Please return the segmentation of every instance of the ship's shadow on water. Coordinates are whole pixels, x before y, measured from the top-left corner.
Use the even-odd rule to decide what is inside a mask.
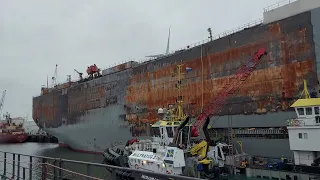
[[[33,143],[24,143],[22,144],[0,144],[0,151],[2,151],[0,154],[0,174],[3,174],[4,160],[4,152],[18,153],[27,155],[40,156],[51,157],[56,159],[50,160],[52,159],[47,160],[47,163],[52,164],[47,166],[47,179],[53,179],[53,175],[54,171],[53,165],[59,166],[59,159],[68,159],[78,161],[83,161],[96,163],[100,163],[104,160],[102,155],[88,154],[71,151],[69,148],[60,147],[56,144],[42,143],[43,144]],[[68,179],[87,179],[83,176],[80,174],[87,174],[88,170],[88,166],[85,164],[74,163],[68,162],[63,162],[62,167],[61,174],[63,178]],[[41,158],[32,158],[32,175],[33,179],[41,179],[41,170],[43,169],[42,160]],[[107,179],[109,177],[109,173],[105,168],[90,166],[89,168],[90,176],[103,179]],[[29,180],[30,158],[27,156],[20,156],[20,178],[24,177],[23,176],[23,171],[25,171],[25,177]],[[11,177],[13,173],[13,157],[11,154],[7,154],[6,173],[7,177]],[[18,158],[19,157],[15,156],[15,177],[18,173],[17,162]],[[58,169],[56,171],[56,177],[59,173]]]

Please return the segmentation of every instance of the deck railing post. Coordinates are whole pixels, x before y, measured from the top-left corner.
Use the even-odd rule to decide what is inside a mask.
[[[18,154],[18,158],[17,167],[17,180],[21,179],[20,178],[20,154]]]
[[[4,168],[4,176],[6,176],[6,168],[7,158],[7,154],[8,153],[4,152],[4,166],[3,164]]]
[[[91,175],[90,168],[90,164],[87,164],[86,167],[86,175],[89,176]],[[87,180],[90,180],[90,178],[87,178]]]
[[[47,169],[46,162],[47,162],[46,158],[42,158],[42,180],[46,180]]]
[[[29,159],[29,179],[32,180],[32,167],[33,169],[32,164],[32,156],[30,156]]]
[[[59,176],[59,180],[63,179],[62,178],[62,162],[60,158],[59,161],[59,168],[58,172]]]
[[[53,179],[56,180],[56,161],[58,160],[54,160],[53,165],[53,169],[54,167],[53,172]]]
[[[23,167],[23,180],[27,179],[25,177],[25,167]]]
[[[12,165],[13,163],[12,168],[12,176],[14,179],[15,175],[15,153],[12,154],[13,158],[13,162]]]

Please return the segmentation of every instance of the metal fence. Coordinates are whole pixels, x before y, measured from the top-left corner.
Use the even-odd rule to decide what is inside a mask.
[[[34,156],[17,153],[0,151],[0,173],[1,179],[25,179],[46,180],[44,179],[53,180],[80,180],[84,179],[89,180],[99,180],[110,179],[114,180],[127,179],[131,180],[146,179],[158,180],[161,179],[188,180],[195,179],[197,178],[190,178],[190,177],[162,174],[120,167],[102,164],[78,161],[72,160],[52,158],[53,157]]]

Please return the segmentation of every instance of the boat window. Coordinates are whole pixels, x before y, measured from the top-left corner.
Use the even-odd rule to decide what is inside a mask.
[[[299,135],[299,139],[302,139],[302,133],[297,134]]]
[[[306,115],[312,115],[312,109],[313,108],[310,107],[306,108]]]
[[[160,135],[160,129],[157,127],[153,127],[152,130],[152,135],[156,137],[159,137]]]
[[[319,115],[319,107],[314,107],[315,114],[318,115]]]
[[[167,133],[169,138],[172,138],[173,136],[173,134],[172,127],[166,127]]]
[[[320,116],[316,116],[315,119],[316,119],[316,123],[320,123]]]
[[[304,133],[304,139],[308,139],[308,134],[306,133]]]
[[[304,108],[297,108],[298,114],[300,115],[304,115]]]

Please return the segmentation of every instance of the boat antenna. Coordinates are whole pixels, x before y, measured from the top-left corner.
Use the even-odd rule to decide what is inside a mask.
[[[170,33],[171,25],[169,28],[168,40],[167,43],[166,51],[165,55],[168,55],[169,54],[170,40]]]
[[[48,78],[48,74],[47,76],[47,80],[46,85],[47,83],[47,90],[49,87]]]
[[[211,42],[213,40],[212,37],[213,39],[212,35],[212,31],[210,27],[206,30],[209,32],[209,37],[207,38],[210,38]]]

